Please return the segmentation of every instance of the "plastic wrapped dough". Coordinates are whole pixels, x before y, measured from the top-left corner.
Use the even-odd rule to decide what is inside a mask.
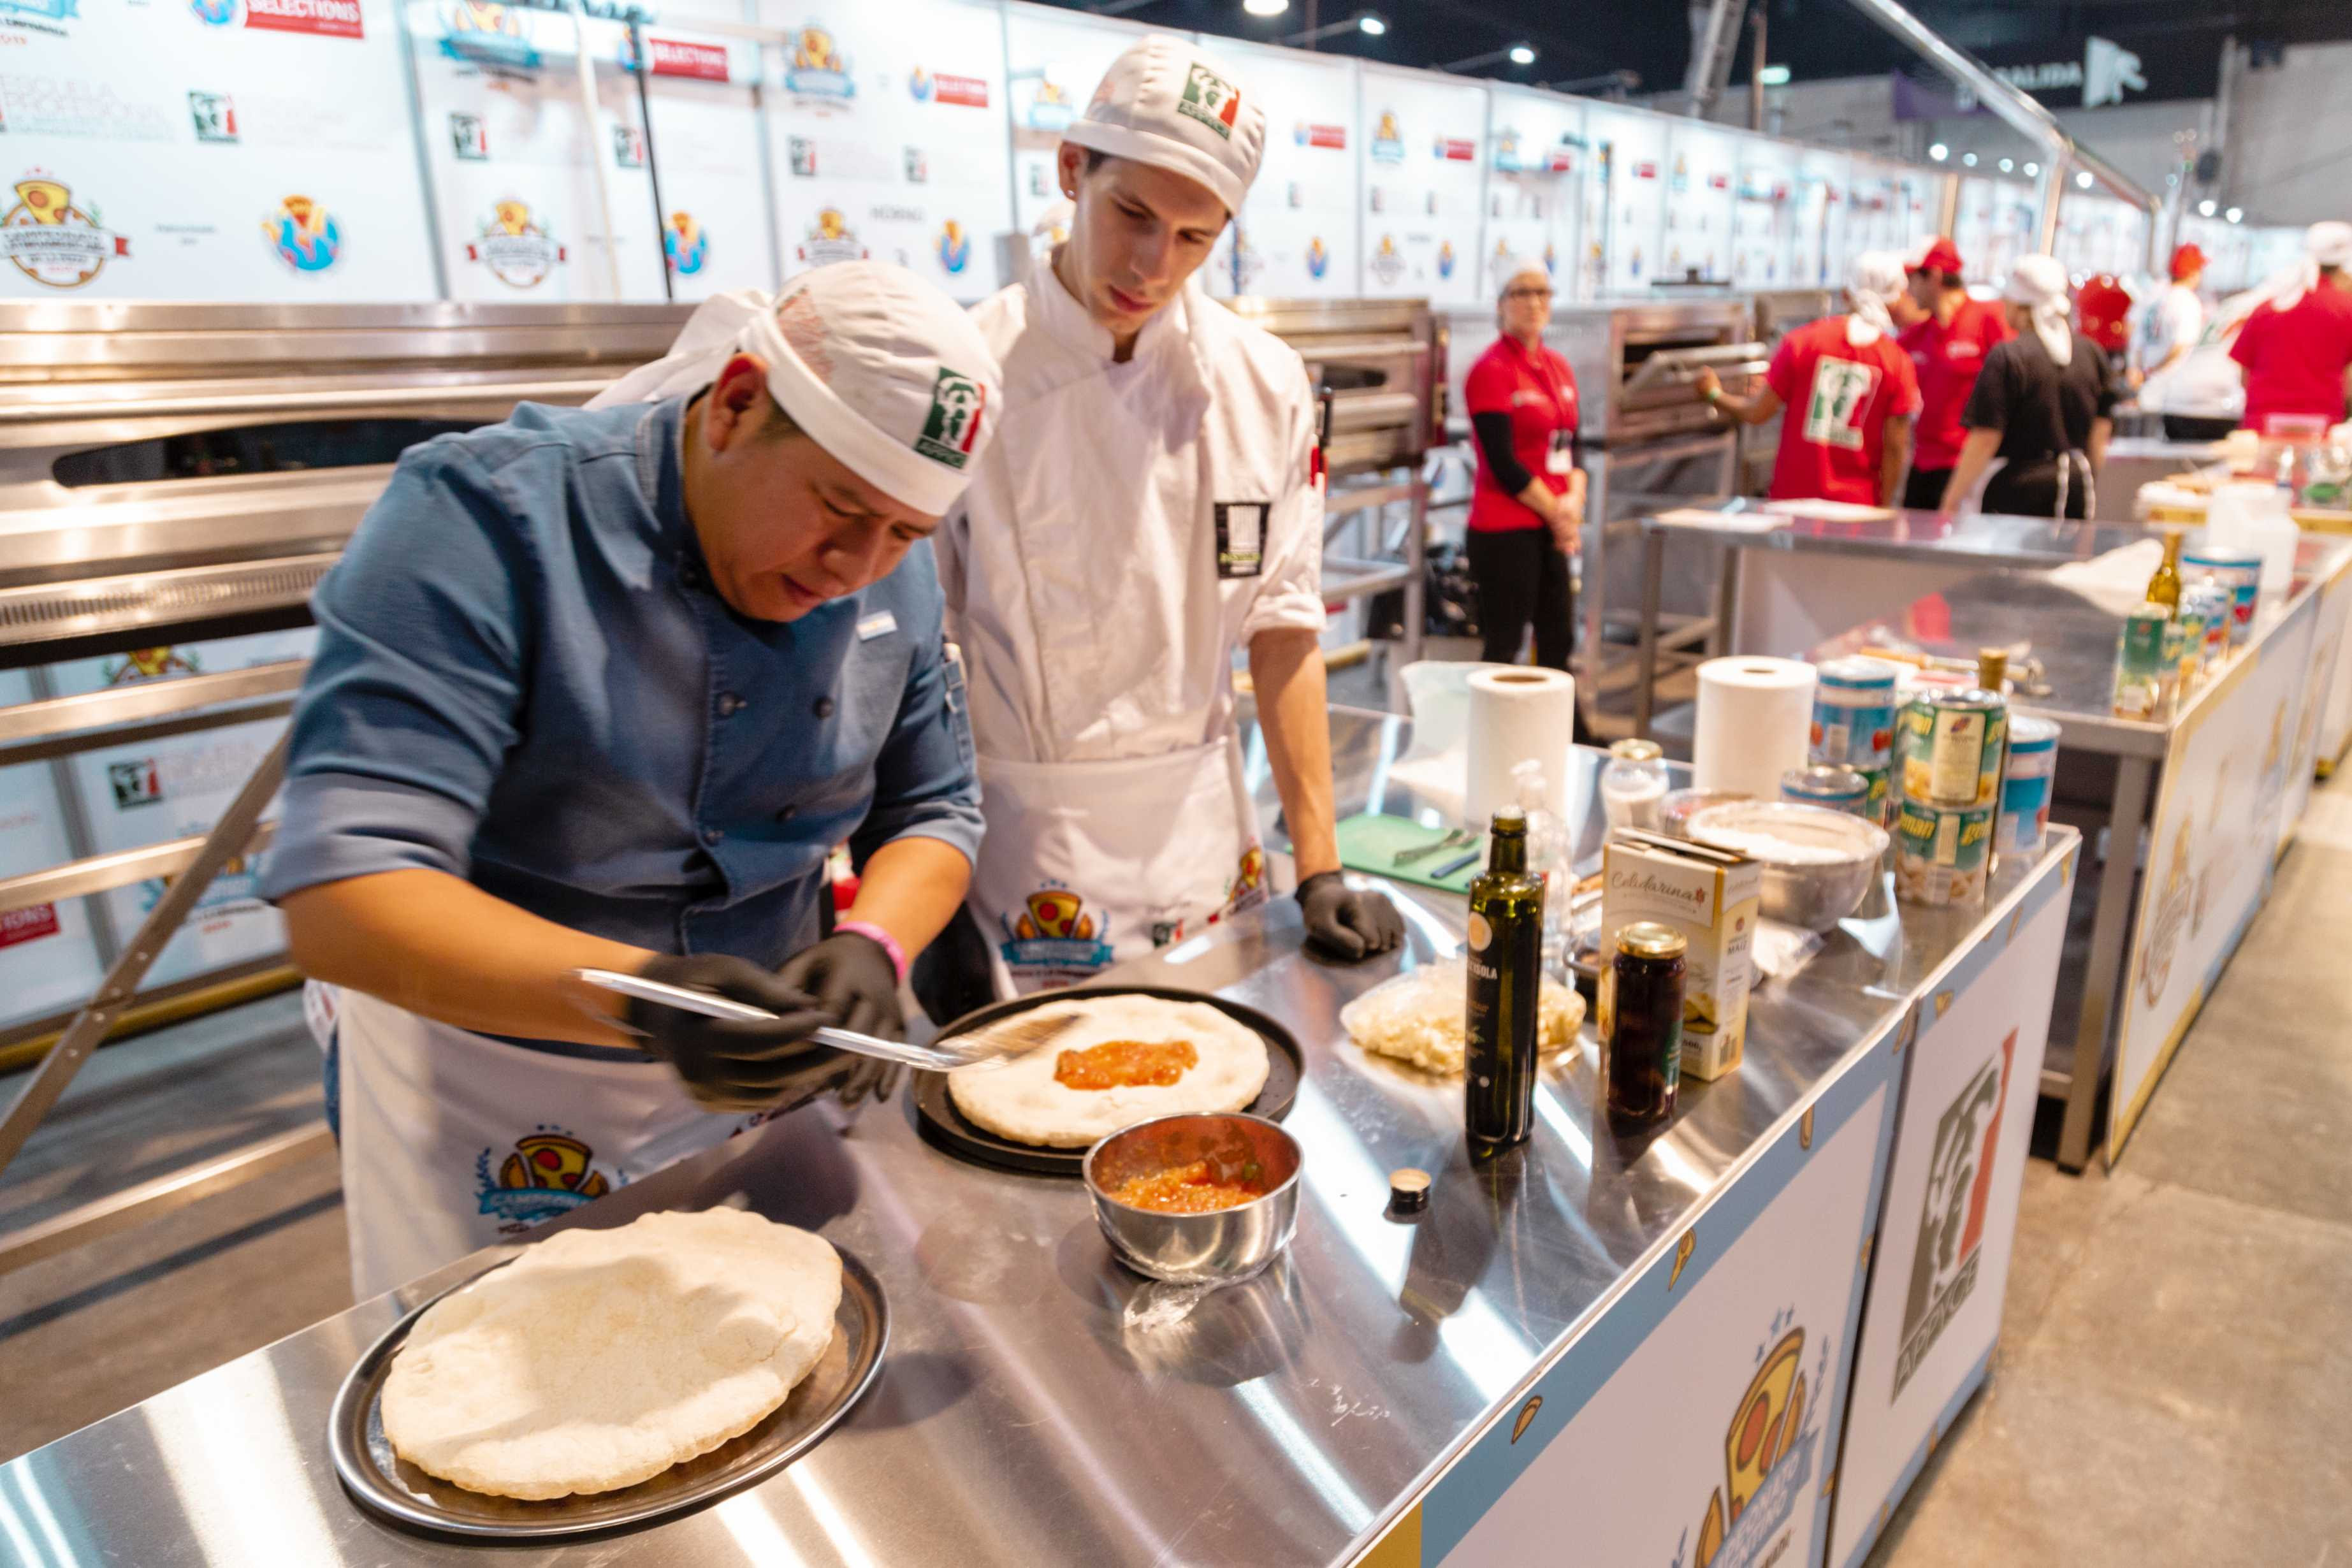
[[[1395,1058],[1433,1073],[1458,1074],[1463,1070],[1465,1052],[1467,976],[1464,961],[1458,958],[1421,966],[1381,984],[1341,1009],[1340,1021],[1353,1041],[1366,1051]],[[1586,1009],[1581,995],[1548,976],[1538,992],[1538,1048],[1551,1053],[1574,1043]]]

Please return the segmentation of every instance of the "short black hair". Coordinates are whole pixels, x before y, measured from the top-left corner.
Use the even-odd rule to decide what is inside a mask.
[[[1089,175],[1097,171],[1100,167],[1111,155],[1097,149],[1086,148],[1084,153],[1083,173]]]

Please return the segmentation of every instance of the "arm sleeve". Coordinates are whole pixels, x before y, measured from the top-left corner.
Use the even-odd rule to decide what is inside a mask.
[[[1772,355],[1764,377],[1766,384],[1780,400],[1784,406],[1794,407],[1799,401],[1796,385],[1799,375],[1794,333],[1784,338]]]
[[[945,841],[975,863],[982,833],[981,798],[961,664],[948,652],[943,636],[936,634],[911,667],[895,724],[876,761],[873,805],[850,840],[853,862],[861,868],[876,850],[899,838],[922,836]]]
[[[1523,491],[1533,476],[1517,458],[1513,448],[1512,418],[1508,412],[1476,412],[1470,416],[1479,453],[1496,484],[1505,493],[1515,497]]]
[[[1324,494],[1314,475],[1314,453],[1317,437],[1317,402],[1302,370],[1288,424],[1286,481],[1268,511],[1261,574],[1239,637],[1244,645],[1261,632],[1278,627],[1321,631],[1328,619],[1320,587],[1320,566],[1325,519]]]
[[[2005,430],[2008,418],[2008,384],[2012,355],[2006,342],[1989,353],[1963,410],[1962,424],[1968,429]]]
[[[1921,413],[1924,401],[1916,369],[1910,355],[1898,348],[1887,357],[1891,371],[1889,414],[1895,417],[1910,417]]]
[[[2228,351],[2231,359],[2250,370],[2253,367],[2267,319],[2272,313],[2268,303],[2257,307],[2242,324]]]
[[[320,637],[293,717],[280,829],[264,867],[263,893],[273,901],[310,886],[390,870],[422,868],[466,876],[473,836],[518,730],[538,572],[526,537],[507,500],[462,449],[436,443],[406,456],[312,601]]]

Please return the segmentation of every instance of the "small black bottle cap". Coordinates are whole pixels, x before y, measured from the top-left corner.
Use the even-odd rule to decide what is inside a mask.
[[[1420,1212],[1426,1207],[1432,1179],[1428,1173],[1418,1168],[1405,1167],[1391,1172],[1390,1209],[1394,1214],[1412,1214]]]

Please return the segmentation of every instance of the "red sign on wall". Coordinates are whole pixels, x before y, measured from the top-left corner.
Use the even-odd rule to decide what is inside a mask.
[[[1441,156],[1447,161],[1475,162],[1476,146],[1475,139],[1439,138],[1438,150]]]
[[[1347,144],[1347,131],[1343,125],[1308,124],[1301,128],[1304,133],[1304,144],[1311,148],[1344,150]]]
[[[941,104],[982,108],[988,107],[988,89],[986,79],[965,76],[939,73],[933,79],[936,101]]]
[[[1634,172],[1636,177],[1643,180],[1654,180],[1657,176],[1657,164],[1654,162],[1643,162],[1635,165]]]
[[[47,903],[0,912],[0,950],[23,942],[58,934],[60,928],[55,904]]]
[[[730,80],[728,52],[723,46],[647,36],[647,46],[652,58],[652,74],[722,82]]]
[[[246,26],[256,29],[275,30],[358,39],[363,36],[360,0],[246,0]]]

